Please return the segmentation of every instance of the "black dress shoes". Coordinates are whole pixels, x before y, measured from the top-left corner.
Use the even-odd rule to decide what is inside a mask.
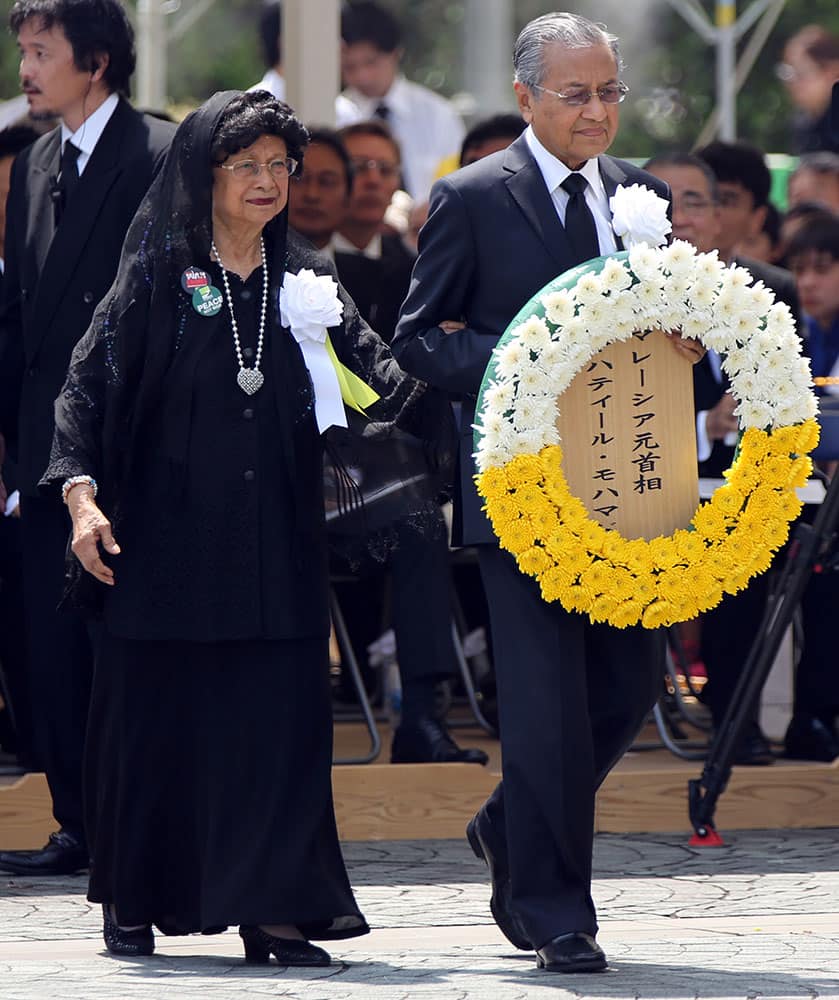
[[[391,763],[474,763],[484,765],[488,762],[488,755],[482,750],[474,748],[460,748],[452,738],[443,724],[430,716],[421,716],[416,722],[408,724],[404,723],[399,725],[394,734],[391,752]]]
[[[154,951],[154,936],[150,926],[141,927],[128,930],[119,927],[112,915],[111,906],[106,904],[103,908],[103,937],[107,949],[111,954],[131,957],[152,955]]]
[[[607,966],[606,956],[593,937],[586,933],[576,932],[561,935],[553,939],[537,950],[537,966],[551,972],[574,973],[604,971]]]
[[[491,825],[484,812],[480,810],[467,826],[466,835],[471,848],[476,857],[487,864],[492,882],[492,891],[490,907],[493,918],[505,937],[518,949],[528,951],[533,947],[512,908],[510,876],[505,845],[494,836]]]
[[[331,965],[330,955],[323,949],[305,940],[297,939],[281,938],[270,935],[259,927],[243,925],[238,929],[244,945],[246,962],[250,964],[267,964],[272,954],[280,965],[298,967],[322,967]]]
[[[794,715],[789,724],[785,737],[786,756],[793,759],[830,762],[839,757],[839,739],[834,728],[818,718],[802,715]]]
[[[50,835],[48,843],[42,849],[29,851],[8,851],[0,852],[0,870],[14,874],[34,876],[51,876],[72,875],[89,867],[88,851],[74,835],[62,829]]]
[[[744,766],[764,766],[774,764],[776,758],[769,743],[760,730],[749,732],[741,741],[733,760],[734,764]]]

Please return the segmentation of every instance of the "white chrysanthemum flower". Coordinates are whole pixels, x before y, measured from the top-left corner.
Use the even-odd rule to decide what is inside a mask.
[[[520,374],[518,385],[518,394],[532,396],[542,394],[546,389],[546,381],[547,377],[545,372],[540,365],[532,364],[524,367]]]
[[[795,332],[795,320],[787,304],[782,302],[776,302],[769,310],[766,315],[766,329],[775,332]]]
[[[749,400],[742,400],[736,408],[734,412],[739,418],[742,426],[763,429],[771,426],[773,417],[772,409],[770,405],[764,402]]]
[[[604,285],[599,276],[592,273],[586,273],[576,282],[575,289],[575,294],[576,300],[582,304],[587,304],[600,299],[603,295],[605,290]]]
[[[535,426],[543,427],[547,425],[555,423],[557,416],[556,390],[552,385],[552,391],[540,398],[534,398],[533,402],[534,416],[534,422]]]
[[[745,290],[751,286],[754,279],[752,274],[744,267],[737,265],[730,265],[727,270],[727,279],[731,286],[737,288]]]
[[[695,248],[685,240],[675,240],[672,244],[664,248],[661,253],[662,266],[674,277],[688,278],[693,272],[696,255]]]
[[[484,400],[487,405],[502,412],[509,410],[513,402],[515,393],[513,382],[505,382],[499,383],[495,382],[484,391]]]
[[[773,292],[764,286],[763,282],[758,281],[746,291],[746,307],[756,315],[762,317],[766,316],[774,303],[775,299]]]
[[[509,422],[503,413],[488,406],[484,410],[482,418],[477,426],[484,435],[494,435],[496,439],[504,426]]]
[[[535,353],[542,349],[549,343],[551,338],[549,329],[544,319],[536,316],[532,316],[516,328],[515,334],[524,346]]]
[[[637,278],[643,281],[660,276],[659,260],[657,252],[649,246],[641,244],[631,249],[629,253],[629,261],[631,270]]]
[[[705,347],[720,352],[724,351],[730,343],[730,333],[726,328],[712,321],[704,322],[699,320],[694,327],[692,335],[701,341]],[[682,326],[686,328],[691,326],[690,321]]]
[[[612,295],[629,288],[632,283],[632,276],[622,261],[609,257],[600,273],[601,280]]]
[[[549,293],[541,298],[542,305],[545,309],[547,318],[550,323],[557,326],[562,326],[575,316],[575,300],[567,288]]]
[[[534,401],[532,397],[526,395],[518,397],[516,407],[513,416],[513,425],[517,431],[527,430],[536,426],[535,415]]]
[[[515,433],[509,449],[510,457],[517,455],[530,454],[537,454],[545,446],[546,429],[538,428],[532,428],[528,430],[522,430]]]
[[[608,305],[602,300],[595,300],[586,305],[581,315],[589,329],[593,326],[597,326],[604,323],[607,315],[611,315],[611,310]]]
[[[577,316],[565,324],[563,331],[565,339],[572,342],[579,342],[585,340],[587,336],[587,328],[585,323],[581,317]]]
[[[496,371],[502,378],[507,379],[517,376],[522,367],[529,359],[530,353],[528,348],[517,338],[513,337],[506,342],[503,347],[497,347],[494,352],[496,356]]]
[[[725,266],[718,258],[718,251],[714,250],[709,252],[701,253],[697,255],[694,267],[697,280],[703,278],[714,281],[718,284],[722,282],[723,277],[727,270]]]

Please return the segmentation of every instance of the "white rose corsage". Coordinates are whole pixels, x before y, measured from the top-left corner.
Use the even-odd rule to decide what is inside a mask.
[[[629,187],[619,186],[609,202],[612,215],[612,225],[615,233],[623,242],[628,251],[642,242],[653,248],[664,245],[672,228],[668,214],[668,202],[643,185],[634,184]]]
[[[311,378],[315,397],[315,415],[321,434],[331,426],[347,427],[344,402],[361,412],[379,398],[375,392],[338,360],[328,334],[328,328],[341,324],[345,307],[338,294],[338,283],[329,275],[318,275],[313,270],[304,268],[297,273],[286,272],[279,296],[280,322],[290,330],[300,347]]]

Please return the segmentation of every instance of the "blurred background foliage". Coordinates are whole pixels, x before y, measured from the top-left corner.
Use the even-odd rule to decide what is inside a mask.
[[[690,148],[714,105],[714,53],[664,0],[594,0],[569,4],[565,8],[605,22],[621,39],[632,94],[623,106],[621,130],[613,153],[642,158],[662,149]],[[262,69],[256,27],[262,0],[218,0],[170,50],[169,93],[173,106],[193,106],[217,89],[247,87],[261,77]],[[839,0],[789,0],[738,99],[738,134],[771,152],[786,152],[790,107],[785,92],[773,73],[787,38],[805,24],[818,23],[839,34]],[[451,97],[464,88],[461,53],[464,10],[463,0],[379,0],[395,12],[404,26],[406,75]],[[18,94],[16,46],[7,32],[0,37],[0,99]],[[530,19],[553,8],[542,0],[514,0],[515,31]],[[706,11],[713,18],[714,0],[701,0]],[[511,76],[510,63],[498,68],[498,72]],[[740,0],[738,12],[746,10],[750,0]],[[181,0],[183,12],[196,0]],[[480,111],[490,113],[500,109],[485,108]]]

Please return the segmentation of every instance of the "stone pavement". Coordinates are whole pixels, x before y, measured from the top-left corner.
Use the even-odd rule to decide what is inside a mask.
[[[161,939],[154,957],[121,961],[104,953],[98,909],[86,903],[84,878],[29,880],[0,875],[0,999],[5,1000],[94,1000],[273,997],[312,1000],[561,1000],[568,998],[679,1000],[743,998],[839,998],[839,830],[731,833],[724,849],[690,849],[684,836],[600,835],[595,848],[595,896],[601,920],[600,940],[611,961],[607,974],[565,976],[536,971],[533,956],[514,951],[490,920],[485,869],[459,840],[347,844],[346,855],[359,901],[375,931],[367,937],[331,944],[334,966],[312,971],[243,966],[240,942],[234,930],[220,936]]]

